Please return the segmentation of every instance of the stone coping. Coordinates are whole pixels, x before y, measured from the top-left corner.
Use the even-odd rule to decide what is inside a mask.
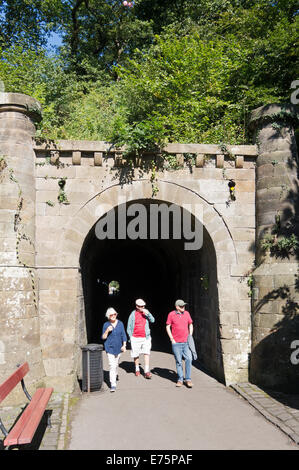
[[[256,385],[247,382],[229,386],[234,390],[259,412],[269,421],[290,437],[299,446],[299,388],[298,391],[298,395],[291,395],[273,391],[263,390]]]
[[[109,142],[101,141],[77,140],[59,140],[55,141],[51,140],[43,140],[35,139],[33,145],[35,151],[58,151],[71,152],[75,151],[82,152],[101,152],[112,153],[117,152],[121,153],[125,151],[125,147],[118,147]],[[256,145],[229,145],[225,146],[225,149],[215,144],[193,144],[169,143],[160,150],[172,154],[182,154],[187,153],[198,154],[221,155],[226,153],[226,150],[235,156],[240,155],[245,156],[256,157],[258,154],[258,149]]]
[[[297,106],[288,102],[286,103],[276,103],[264,105],[252,111],[250,116],[249,127],[251,128],[256,127],[263,121],[267,121],[272,122],[276,120],[292,120],[299,121],[299,110]]]
[[[30,96],[20,93],[8,93],[0,92],[0,112],[19,112],[28,115],[32,120],[37,122],[41,121],[42,117],[42,108],[40,103],[34,98]]]

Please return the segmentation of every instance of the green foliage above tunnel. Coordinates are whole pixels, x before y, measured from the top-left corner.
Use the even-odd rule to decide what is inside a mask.
[[[104,140],[127,145],[130,150],[136,151],[173,141],[203,143],[245,143],[251,141],[247,131],[248,115],[253,108],[272,102],[290,101],[292,82],[298,78],[298,13],[295,1],[195,0],[158,1],[139,0],[129,9],[119,0],[102,1],[82,0],[54,1],[19,0],[0,2],[0,22],[2,26],[0,36],[0,80],[4,83],[5,91],[26,93],[38,99],[42,103],[44,118],[37,133],[49,138]],[[60,33],[62,45],[54,52],[47,47],[49,34]]]

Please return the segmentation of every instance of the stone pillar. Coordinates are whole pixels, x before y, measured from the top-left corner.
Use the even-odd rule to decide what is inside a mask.
[[[297,118],[295,107],[289,104],[283,106],[274,104],[261,107],[252,113],[250,126],[255,129],[255,139],[259,149],[256,172],[256,268],[253,273],[252,330],[253,330],[250,369],[250,381],[263,387],[298,393],[299,366],[294,358],[294,348],[299,342],[299,298],[298,275],[298,251],[291,245],[283,250],[282,243],[290,242],[295,235],[299,241],[299,212],[298,158],[293,126]],[[262,249],[262,244],[268,249]]]
[[[38,310],[38,289],[35,271],[35,158],[32,142],[32,138],[35,133],[34,121],[41,120],[41,111],[40,104],[34,99],[26,95],[15,93],[0,93],[0,223],[1,227],[0,244],[0,317],[0,378],[1,382],[15,370],[17,364],[28,361],[30,369],[26,383],[29,385],[41,380],[45,376],[41,357],[40,334]],[[15,393],[9,401],[24,400],[24,394]]]

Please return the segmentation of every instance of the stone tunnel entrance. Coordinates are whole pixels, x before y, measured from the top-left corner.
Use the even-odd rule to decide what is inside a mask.
[[[158,231],[159,235],[157,239],[151,239],[150,228],[150,206],[169,207],[165,201],[146,199],[132,201],[116,208],[103,216],[107,221],[114,211],[116,225],[115,238],[98,239],[95,225],[90,231],[84,241],[80,256],[80,263],[84,301],[86,331],[88,343],[101,343],[102,324],[106,321],[105,315],[106,309],[112,305],[119,313],[118,318],[123,322],[126,328],[128,316],[134,308],[136,298],[143,298],[149,310],[155,317],[155,323],[151,325],[152,349],[171,353],[171,348],[165,328],[167,314],[174,309],[175,299],[182,298],[188,303],[188,308],[194,321],[194,336],[200,363],[215,375],[219,380],[224,381],[224,376],[219,335],[219,320],[216,257],[213,243],[206,229],[202,230],[203,243],[199,250],[186,250],[186,242],[191,241],[184,238],[183,217],[185,209],[177,207],[181,214],[181,236],[178,240],[174,232],[175,222],[173,213],[169,210],[169,239],[162,239],[161,234],[162,219],[159,218]],[[144,238],[130,239],[127,235],[126,239],[117,239],[118,229],[117,223],[119,211],[128,209],[133,204],[141,204],[145,209],[147,217],[146,227],[138,227],[139,232],[142,228]],[[194,215],[189,214],[186,219],[190,220],[190,230],[194,233],[197,226]],[[133,219],[127,216],[127,227]]]
[[[40,119],[40,104],[31,97],[17,93],[4,93],[0,104],[2,171],[3,183],[0,187],[4,211],[2,255],[2,274],[5,284],[2,294],[0,374],[3,378],[28,355],[33,382],[42,380],[57,391],[72,391],[80,365],[81,345],[99,340],[106,307],[112,304],[117,308],[124,323],[137,297],[143,297],[157,320],[152,331],[154,348],[170,346],[165,331],[166,316],[177,297],[187,300],[195,325],[195,338],[200,362],[228,385],[247,381],[250,365],[250,380],[263,386],[289,389],[290,382],[297,384],[297,370],[290,360],[289,344],[296,340],[293,329],[289,341],[277,342],[277,327],[284,340],[284,325],[289,322],[290,307],[296,308],[297,254],[292,252],[290,258],[262,255],[257,248],[268,229],[277,227],[276,215],[284,235],[296,233],[297,153],[293,125],[297,110],[291,105],[268,104],[252,112],[250,125],[260,145],[221,146],[217,145],[170,143],[162,151],[175,156],[180,166],[186,153],[195,155],[195,166],[183,165],[180,170],[163,169],[156,172],[154,183],[159,199],[183,207],[188,203],[195,220],[197,206],[203,206],[203,247],[195,251],[185,251],[183,239],[99,240],[92,229],[112,207],[120,208],[121,200],[153,202],[153,178],[141,170],[143,159],[131,173],[123,162],[122,149],[116,149],[110,142],[82,141],[34,142],[35,119]],[[58,196],[57,178],[67,182],[67,205],[62,204]],[[120,291],[116,296],[109,294],[109,283],[112,279],[119,283]],[[287,299],[277,301],[277,293],[290,287]],[[228,181],[235,183],[235,198],[228,192]],[[278,115],[281,129],[278,133],[272,124],[277,123]],[[281,191],[281,182],[286,181],[288,187]],[[277,360],[273,360],[273,343],[275,347]]]

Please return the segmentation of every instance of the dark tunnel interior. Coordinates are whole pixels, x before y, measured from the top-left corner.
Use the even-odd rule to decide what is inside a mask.
[[[93,228],[86,239],[82,249],[80,261],[85,309],[87,337],[89,343],[100,343],[102,324],[106,321],[105,314],[108,307],[114,307],[118,313],[118,317],[126,327],[128,316],[134,308],[136,298],[142,298],[146,302],[146,306],[155,318],[155,323],[151,324],[151,328],[153,349],[163,349],[163,344],[167,343],[165,327],[167,315],[174,307],[175,300],[182,297],[183,293],[181,288],[182,262],[181,258],[184,254],[183,240],[175,240],[125,239],[110,239],[98,240]],[[118,292],[112,294],[108,291],[110,281],[116,281],[120,284]]]
[[[155,323],[151,325],[153,348],[162,345],[165,338],[165,325],[167,314],[173,307],[176,298],[180,298],[178,287],[180,271],[177,260],[173,253],[160,242],[155,243],[148,241],[132,240],[110,240],[100,242],[103,246],[99,253],[94,256],[93,263],[88,268],[88,273],[82,268],[84,282],[83,289],[88,295],[84,297],[88,302],[88,308],[86,308],[86,321],[88,341],[98,343],[102,324],[105,320],[105,313],[108,307],[114,307],[118,313],[118,317],[126,327],[128,316],[135,306],[135,299],[140,298],[145,300],[147,308],[155,318]],[[109,285],[110,281],[118,281],[120,290],[114,294],[109,294]]]

